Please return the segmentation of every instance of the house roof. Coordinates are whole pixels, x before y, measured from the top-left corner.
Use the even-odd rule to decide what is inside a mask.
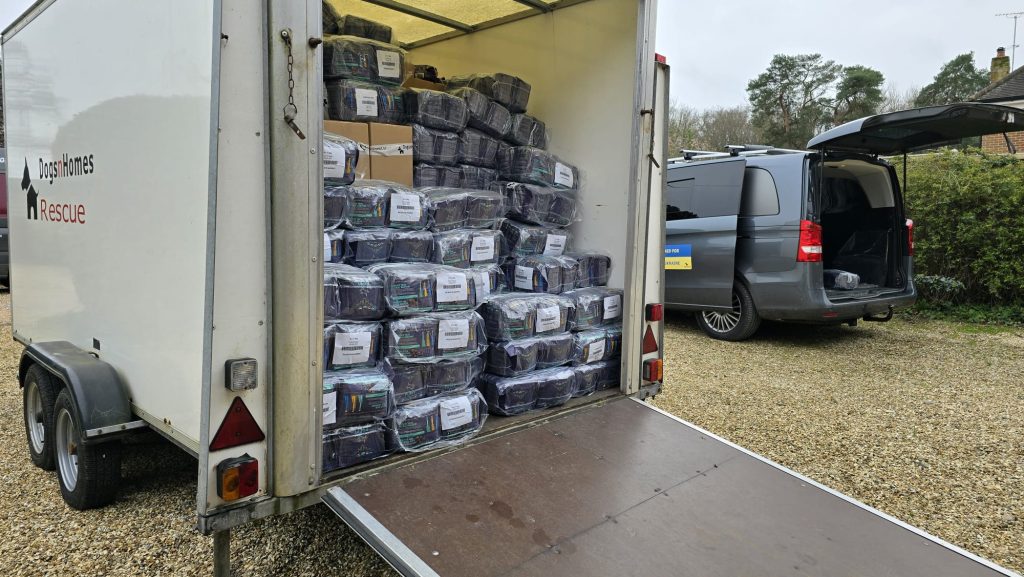
[[[1024,67],[1019,67],[1003,78],[989,85],[973,96],[973,100],[981,102],[998,102],[1018,100],[1024,99]]]

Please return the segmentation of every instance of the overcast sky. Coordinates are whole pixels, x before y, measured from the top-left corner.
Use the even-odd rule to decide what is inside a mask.
[[[881,71],[889,82],[902,89],[928,84],[943,63],[965,51],[974,51],[978,67],[987,68],[997,46],[1004,45],[1010,53],[1013,36],[1013,19],[994,15],[1007,12],[1024,11],[1024,0],[857,0],[849,2],[826,2],[802,0],[660,0],[658,8],[657,50],[666,56],[672,68],[672,99],[699,108],[746,104],[746,84],[766,68],[774,54],[818,53],[843,65],[861,64]],[[0,27],[5,27],[31,4],[33,0],[0,0]],[[1024,44],[1024,20],[1021,19],[1018,44]],[[1024,48],[1017,55],[1024,59]]]

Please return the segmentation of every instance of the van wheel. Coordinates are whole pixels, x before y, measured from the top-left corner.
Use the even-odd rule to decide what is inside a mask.
[[[58,387],[49,373],[37,365],[32,365],[27,372],[23,385],[23,398],[24,416],[30,459],[36,466],[45,470],[55,469],[54,450],[54,425],[53,416]]]
[[[732,294],[732,312],[702,311],[697,316],[697,321],[701,329],[709,336],[716,339],[730,341],[741,341],[747,339],[755,333],[761,322],[748,289],[741,282],[735,282]]]
[[[120,481],[121,445],[119,441],[94,444],[82,444],[83,433],[71,393],[68,389],[63,389],[57,397],[54,414],[54,449],[61,492],[65,502],[74,509],[83,510],[101,507],[112,502],[116,495]]]

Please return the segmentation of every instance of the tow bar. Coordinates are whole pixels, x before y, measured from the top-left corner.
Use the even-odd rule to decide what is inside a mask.
[[[887,322],[891,320],[893,316],[894,312],[894,307],[890,304],[886,313],[884,316],[878,317],[869,315],[865,315],[863,318],[864,321],[869,322]]]

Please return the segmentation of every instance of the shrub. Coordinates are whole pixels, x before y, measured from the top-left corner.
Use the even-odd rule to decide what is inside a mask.
[[[915,275],[914,282],[916,287],[921,297],[932,302],[955,304],[962,296],[966,287],[962,282],[956,279],[948,277],[935,275]]]

